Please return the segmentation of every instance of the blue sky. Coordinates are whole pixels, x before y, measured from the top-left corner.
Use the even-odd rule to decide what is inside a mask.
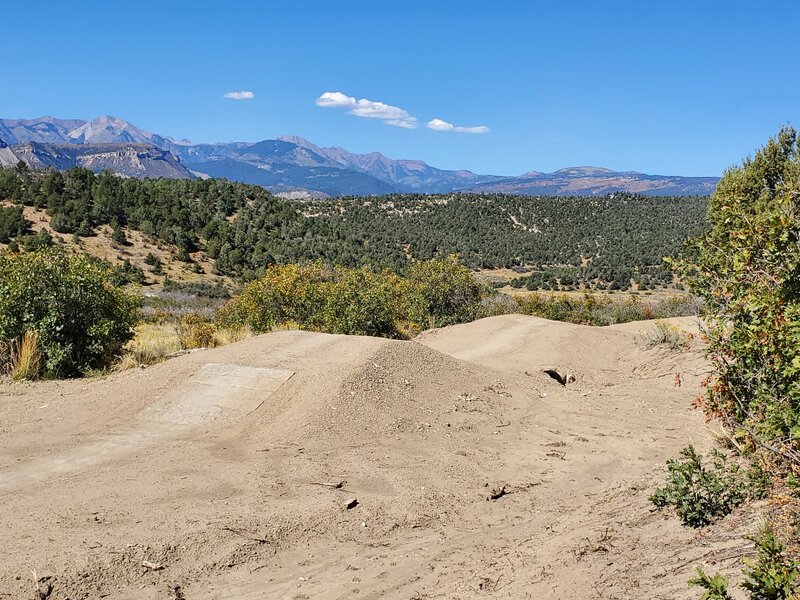
[[[122,117],[145,129],[197,142],[261,140],[287,134],[303,136],[318,144],[341,146],[355,152],[380,151],[394,158],[419,158],[441,168],[464,168],[483,173],[517,174],[530,170],[549,171],[572,165],[591,165],[661,174],[715,175],[752,152],[787,122],[800,126],[800,47],[797,34],[800,2],[776,1],[765,3],[712,0],[457,2],[349,3],[313,1],[124,1],[37,2],[35,15],[29,4],[14,1],[3,7],[3,34],[0,38],[0,118],[54,116],[87,119],[106,114]],[[231,91],[252,91],[253,99],[233,100],[222,96]],[[464,128],[488,128],[488,132],[455,131],[433,119]]]

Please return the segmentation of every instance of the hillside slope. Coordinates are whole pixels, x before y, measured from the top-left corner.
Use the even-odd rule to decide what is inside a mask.
[[[0,567],[0,589],[16,598],[29,591],[31,568],[53,588],[53,597],[186,598],[509,598],[691,598],[685,583],[697,561],[728,549],[727,534],[708,528],[700,541],[676,521],[651,512],[646,496],[662,475],[663,462],[689,441],[708,447],[704,425],[686,409],[704,371],[699,354],[640,350],[633,331],[582,327],[516,315],[494,318],[432,332],[413,342],[283,331],[96,380],[1,384],[0,496],[6,509],[0,516],[0,539],[7,558]],[[541,372],[552,365],[575,373],[578,381],[564,388]],[[675,373],[682,375],[683,388],[674,387]]]

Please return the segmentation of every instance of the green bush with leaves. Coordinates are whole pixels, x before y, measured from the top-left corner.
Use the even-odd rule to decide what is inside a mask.
[[[521,313],[548,319],[587,325],[603,326],[633,321],[693,315],[697,315],[697,303],[687,296],[683,295],[654,301],[645,301],[633,296],[623,299],[601,294],[587,293],[580,295],[533,293],[519,300]]]
[[[30,222],[23,216],[23,208],[19,206],[4,207],[0,206],[0,243],[8,243],[13,239],[26,235],[30,229]]]
[[[88,370],[107,367],[121,352],[124,345],[133,335],[133,328],[137,320],[138,296],[113,284],[113,273],[94,260],[82,255],[70,255],[56,250],[20,254],[0,253],[0,343],[15,343],[31,330],[38,334],[38,349],[41,354],[43,374],[47,376],[75,376]]]
[[[796,599],[800,590],[800,565],[789,555],[780,539],[776,535],[772,526],[768,523],[760,527],[757,535],[747,538],[754,543],[757,551],[756,560],[744,558],[745,566],[743,573],[745,579],[740,586],[748,591],[749,600],[789,600]],[[730,600],[728,579],[719,574],[709,575],[698,567],[698,576],[688,581],[690,586],[702,587],[705,591],[699,600]]]
[[[781,541],[777,538],[773,529],[770,525],[766,525],[759,531],[757,535],[749,539],[755,543],[757,551],[757,560],[745,559],[746,567],[743,572],[745,577],[742,587],[749,591],[751,600],[788,600],[796,597],[800,575],[800,566],[787,554]]]
[[[698,567],[697,572],[697,576],[688,581],[689,587],[701,587],[704,591],[698,600],[732,600],[729,594],[729,582],[727,578],[719,574],[709,575],[702,569]]]
[[[736,463],[728,461],[726,455],[717,450],[712,450],[709,464],[704,464],[703,458],[691,444],[680,452],[681,458],[667,460],[668,478],[667,484],[662,488],[657,488],[650,498],[651,502],[658,508],[673,506],[684,524],[693,527],[703,527],[728,514],[735,508],[748,500],[764,497],[769,487],[769,480],[763,471],[755,465],[745,470]]]
[[[368,267],[353,269],[339,267],[332,271],[332,281],[323,287],[323,309],[317,324],[320,329],[332,333],[386,337],[401,337],[399,323],[408,316],[408,298],[405,292],[408,288],[408,282],[388,271],[376,272]]]
[[[478,313],[484,288],[472,275],[469,269],[462,265],[454,254],[445,258],[416,262],[411,265],[408,272],[409,290],[409,300],[411,304],[412,320],[423,328],[440,327],[474,320]]]
[[[713,375],[702,403],[707,414],[720,419],[740,440],[749,441],[751,446],[767,449],[783,459],[785,464],[800,468],[800,156],[796,131],[786,127],[751,159],[725,173],[710,201],[708,216],[711,229],[693,242],[685,259],[676,263],[679,272],[704,303],[703,317],[709,325],[709,352],[713,367]]]
[[[454,257],[415,263],[405,279],[387,270],[376,271],[367,266],[356,268],[339,267],[329,268],[319,262],[308,265],[278,265],[270,267],[262,278],[246,286],[240,295],[229,302],[218,312],[217,319],[223,326],[248,327],[257,334],[290,323],[306,329],[335,333],[399,338],[409,337],[422,329],[475,320],[479,315],[485,290]]]
[[[318,328],[324,303],[324,292],[323,285],[329,281],[330,274],[321,262],[308,265],[289,264],[269,267],[262,278],[245,286],[240,295],[233,299],[221,308],[217,315],[217,320],[226,326],[241,327],[246,326],[256,333],[267,332],[289,321],[295,322],[309,329]]]

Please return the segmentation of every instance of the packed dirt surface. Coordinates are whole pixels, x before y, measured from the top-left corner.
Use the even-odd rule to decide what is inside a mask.
[[[511,314],[429,332],[410,342],[294,331],[278,332],[99,379],[0,385],[0,598],[94,599],[423,598],[694,598],[686,583],[698,564],[717,561],[716,570],[730,568],[742,524],[731,518],[700,532],[683,528],[673,515],[652,512],[648,497],[664,477],[664,462],[691,441],[704,451],[713,442],[700,417],[688,409],[706,369],[699,351],[643,350],[636,333],[653,325],[644,322],[615,328],[591,328]],[[547,368],[575,378],[565,386],[544,373]]]

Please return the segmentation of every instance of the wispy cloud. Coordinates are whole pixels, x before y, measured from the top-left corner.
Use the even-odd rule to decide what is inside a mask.
[[[242,90],[244,91],[236,91],[225,93],[222,98],[225,98],[235,100],[249,100],[255,98],[255,94],[251,91]]]
[[[317,106],[324,107],[347,109],[348,113],[358,117],[378,119],[388,125],[410,129],[416,128],[418,124],[417,119],[404,109],[381,102],[364,99],[358,99],[346,95],[340,92],[324,92],[316,101]]]
[[[427,122],[426,126],[430,129],[436,131],[450,132],[474,134],[481,134],[490,132],[489,128],[484,125],[468,127],[458,126],[437,118]]]

